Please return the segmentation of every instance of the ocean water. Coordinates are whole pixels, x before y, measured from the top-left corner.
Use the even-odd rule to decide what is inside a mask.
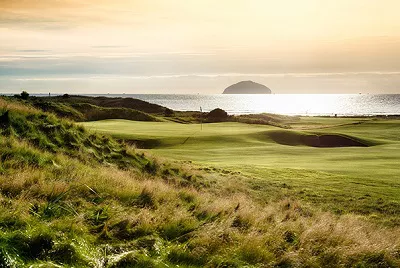
[[[237,114],[271,113],[287,115],[330,116],[336,115],[341,116],[349,116],[396,115],[400,115],[400,94],[282,94],[260,95],[230,95],[216,94],[212,95],[190,94],[79,94],[87,96],[126,97],[130,97],[161,105],[177,111],[199,111],[208,112],[216,108],[222,108],[230,114]],[[35,96],[49,96],[46,94],[31,94]]]
[[[343,116],[370,115],[400,115],[400,94],[383,95],[361,94],[344,94],[340,95],[328,94],[282,94],[260,95],[225,95],[221,94],[209,95],[192,95],[170,94],[111,94],[107,95],[95,95],[97,96],[120,97],[130,97],[139,99],[164,106],[174,110],[183,111],[199,111],[201,106],[202,111],[208,112],[216,108],[220,108],[225,110],[230,114],[272,113],[290,115],[308,115],[312,116],[321,115],[329,116],[337,114]]]

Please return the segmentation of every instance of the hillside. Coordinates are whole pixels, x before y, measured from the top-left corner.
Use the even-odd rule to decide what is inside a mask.
[[[147,152],[137,150],[119,142],[108,136],[96,133],[72,122],[44,112],[34,107],[28,102],[0,98],[0,216],[0,267],[257,267],[320,267],[325,265],[344,267],[394,267],[400,265],[398,250],[400,230],[393,227],[382,228],[360,217],[349,214],[342,216],[323,211],[295,199],[283,185],[266,183],[256,178],[246,176],[241,173],[217,168],[199,168],[187,162],[176,162],[150,156]],[[269,192],[282,192],[281,197],[260,197],[257,191],[260,187]]]
[[[138,121],[159,121],[156,114],[163,115],[166,109],[166,108],[153,104],[130,98],[108,98],[98,97],[76,96],[67,96],[50,97],[33,97],[28,100],[33,106],[47,112],[53,113],[60,117],[66,118],[77,121],[91,121],[107,119],[124,119]]]
[[[82,96],[72,95],[62,95],[64,96],[46,97],[42,97],[42,99],[54,102],[69,103],[86,103],[102,107],[117,108],[128,108],[133,109],[147,113],[155,114],[160,113],[164,113],[165,107],[137,99],[126,97],[128,98],[115,97],[117,98],[101,97]]]

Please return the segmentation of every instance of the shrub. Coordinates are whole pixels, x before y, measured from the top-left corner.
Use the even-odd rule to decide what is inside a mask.
[[[227,112],[219,108],[217,108],[211,111],[207,114],[207,119],[210,121],[222,121],[227,119],[228,117],[228,116]]]
[[[22,91],[20,95],[21,99],[27,100],[29,97],[29,93],[25,91]]]

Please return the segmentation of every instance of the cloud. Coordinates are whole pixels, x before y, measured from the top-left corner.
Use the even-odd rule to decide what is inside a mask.
[[[85,1],[71,0],[53,1],[55,0],[31,0],[27,1],[21,0],[0,0],[0,27],[23,28],[49,30],[55,30],[77,28],[93,25],[107,25],[125,22],[129,21],[131,23],[135,21],[140,15],[141,6],[143,1],[133,0],[118,0],[114,1],[100,0],[89,0]]]
[[[93,48],[107,48],[105,49],[110,48],[110,49],[117,48],[125,48],[128,46],[124,46],[110,45],[98,45],[94,46],[90,46]]]
[[[360,77],[386,76],[384,77],[396,76],[400,76],[400,72],[344,72],[340,73],[221,73],[209,74],[195,73],[187,74],[143,75],[103,75],[93,76],[89,75],[66,77],[25,77],[21,78],[15,77],[8,77],[9,80],[22,81],[72,81],[95,80],[137,80],[160,79],[201,78],[242,78],[325,78],[329,78]]]
[[[23,52],[34,53],[38,52],[36,53],[47,52],[51,52],[51,50],[35,49],[23,49],[21,50],[15,50],[18,52]]]

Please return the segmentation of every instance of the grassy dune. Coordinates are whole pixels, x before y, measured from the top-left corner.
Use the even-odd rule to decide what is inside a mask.
[[[203,129],[197,124],[188,125],[172,123],[158,123],[111,120],[84,123],[84,125],[99,132],[109,133],[118,138],[141,141],[141,145],[149,145],[155,155],[182,160],[189,160],[206,167],[216,167],[245,174],[258,180],[249,182],[251,187],[260,189],[258,195],[267,197],[280,196],[284,193],[299,199],[308,201],[340,214],[352,212],[395,226],[400,225],[400,188],[398,163],[400,163],[400,120],[381,120],[346,118],[302,118],[291,126],[297,130],[288,130],[269,126],[226,123],[204,124]],[[328,135],[340,136],[361,142],[369,147],[353,147],[319,148],[307,146],[298,142],[305,136]],[[282,185],[283,189],[270,191],[268,186],[268,185]]]
[[[204,156],[202,161],[199,155],[196,162],[203,163],[203,167],[180,161],[176,162],[148,155],[145,151],[137,150],[101,133],[96,133],[72,122],[60,119],[21,102],[0,99],[0,267],[327,267],[396,267],[400,265],[400,228],[395,226],[382,226],[362,216],[344,213],[340,215],[320,209],[309,202],[299,200],[300,194],[295,194],[296,187],[282,178],[296,177],[303,172],[306,176],[331,173],[304,169],[294,170],[281,167],[270,168],[269,177],[256,176],[261,160],[253,172],[240,165],[233,168],[243,154],[221,159],[231,152],[222,145],[235,144],[244,152],[267,142],[257,135],[271,129],[252,125],[244,128],[239,124],[211,124],[206,126],[195,144],[189,139],[183,144],[178,142],[185,134],[198,129],[198,125],[190,125],[187,133],[181,125],[162,123],[150,123],[152,131],[143,125],[134,125],[122,135],[132,135],[134,131],[146,138],[146,133],[158,133],[150,138],[159,141],[160,148],[152,152],[167,155],[176,150],[175,158],[181,159],[185,151]],[[218,162],[207,158],[211,155],[201,151],[198,142],[214,148],[200,147],[223,152]],[[239,143],[234,133],[225,139],[215,140],[223,128],[227,132],[234,129],[242,138]],[[118,126],[120,121],[106,121],[115,128],[123,129],[131,123],[122,120],[125,127]],[[268,139],[271,147],[279,146]],[[170,137],[164,141],[161,136]]]

